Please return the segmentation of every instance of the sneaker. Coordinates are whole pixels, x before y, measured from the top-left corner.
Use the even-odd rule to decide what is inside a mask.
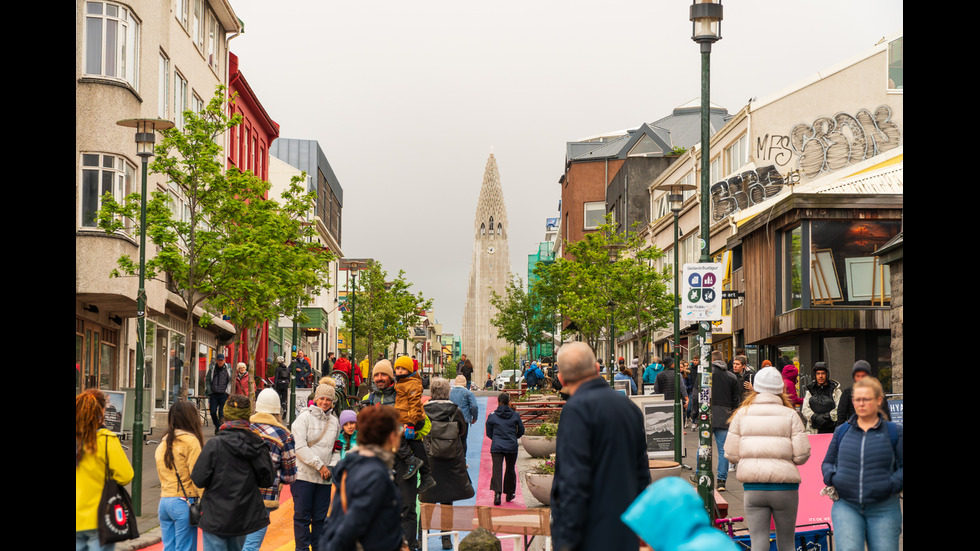
[[[422,474],[421,481],[418,490],[420,494],[433,487],[437,484],[433,477],[429,474]]]
[[[406,461],[407,465],[406,472],[403,477],[406,480],[411,478],[416,475],[423,464],[422,460],[414,456],[410,456]]]
[[[726,490],[726,481],[722,479],[718,479],[716,483],[716,489],[718,492],[722,492]]]

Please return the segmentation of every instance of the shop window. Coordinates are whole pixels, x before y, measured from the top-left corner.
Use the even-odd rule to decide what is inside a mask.
[[[859,220],[855,221],[811,221],[810,297],[814,306],[868,305],[884,305],[890,301],[890,276],[888,266],[883,266],[874,253],[900,231],[900,221]]]
[[[802,285],[803,243],[803,228],[801,224],[794,228],[781,233],[781,251],[783,259],[782,264],[782,275],[780,279],[782,292],[781,297],[782,311],[786,312],[803,306]]]

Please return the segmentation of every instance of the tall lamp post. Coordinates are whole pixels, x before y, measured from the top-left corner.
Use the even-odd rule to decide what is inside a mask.
[[[681,452],[682,422],[682,412],[680,392],[681,382],[680,378],[679,331],[680,318],[679,299],[679,215],[684,201],[683,192],[695,190],[698,186],[676,182],[662,184],[655,189],[668,192],[667,198],[670,209],[673,214],[674,236],[673,246],[674,258],[673,266],[674,294],[673,321],[674,328],[673,363],[675,372],[674,393],[674,443],[675,449],[674,460],[680,464],[682,460]]]
[[[692,39],[700,45],[701,59],[701,104],[700,109],[701,135],[700,158],[701,162],[700,181],[700,238],[701,252],[699,263],[710,263],[710,217],[708,200],[709,192],[709,169],[710,131],[709,120],[710,98],[710,56],[712,44],[721,38],[720,30],[723,13],[721,0],[694,0],[690,10],[690,20],[692,24]],[[699,366],[699,432],[698,473],[698,491],[711,518],[715,517],[714,484],[712,472],[710,401],[710,351],[711,341],[710,322],[700,321],[699,326],[699,343],[701,359]]]
[[[609,378],[609,385],[614,388],[614,368],[616,361],[615,312],[615,302],[611,298],[607,303],[610,313],[610,333],[609,337],[610,345],[610,361],[607,367],[607,371]],[[615,243],[609,243],[604,246],[607,251],[610,266],[614,266],[618,260],[620,250],[624,248],[623,244]]]
[[[142,447],[143,443],[143,405],[146,315],[145,264],[147,185],[148,159],[154,155],[155,132],[175,127],[173,122],[161,119],[136,118],[117,121],[117,125],[136,129],[135,139],[137,146],[137,154],[142,161],[139,263],[139,277],[137,297],[137,346],[136,351],[134,411],[132,456],[134,472],[132,483],[132,497],[134,512],[137,516],[141,515]]]

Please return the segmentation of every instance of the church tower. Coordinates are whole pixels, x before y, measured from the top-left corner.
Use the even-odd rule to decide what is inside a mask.
[[[491,377],[498,375],[500,355],[507,343],[498,337],[498,330],[490,323],[493,307],[490,302],[491,288],[500,296],[505,296],[505,289],[510,270],[510,256],[508,244],[508,225],[501,184],[495,158],[491,152],[487,162],[475,215],[473,230],[474,242],[466,303],[462,323],[462,352],[472,362],[474,370],[472,382],[481,389],[488,377],[487,366],[491,366]]]

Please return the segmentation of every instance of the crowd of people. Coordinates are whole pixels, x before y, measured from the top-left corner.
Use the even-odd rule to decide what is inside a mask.
[[[220,354],[207,373],[210,415],[217,427],[213,438],[205,439],[198,410],[192,403],[178,399],[169,410],[166,430],[154,455],[160,485],[159,518],[164,550],[196,550],[199,528],[205,550],[259,550],[284,486],[289,485],[293,503],[293,534],[297,550],[413,550],[420,547],[416,502],[448,504],[473,497],[476,491],[468,473],[466,439],[480,412],[465,372],[452,381],[436,377],[429,385],[430,399],[424,402],[418,364],[410,356],[378,360],[370,370],[337,359],[330,367],[347,372],[365,390],[358,408],[338,407],[334,379],[324,376],[313,389],[309,403],[287,429],[280,385],[258,391],[237,366],[234,372]],[[812,381],[798,388],[799,369],[785,357],[754,370],[743,353],[728,361],[716,350],[711,355],[711,418],[718,451],[715,489],[724,492],[730,469],[743,485],[745,515],[753,551],[769,549],[770,523],[775,526],[777,550],[792,550],[801,479],[799,469],[810,457],[808,434],[834,433],[821,466],[826,493],[831,499],[837,549],[897,549],[902,520],[899,496],[903,489],[903,426],[890,422],[881,383],[872,376],[869,363],[860,359],[852,368],[852,386],[843,390],[823,361],[812,366]],[[638,549],[639,539],[620,517],[650,484],[644,421],[639,409],[602,379],[601,365],[586,344],[570,342],[560,349],[554,371],[534,361],[524,369],[529,388],[551,378],[567,397],[558,431],[555,473],[551,499],[552,533],[556,549]],[[107,398],[97,389],[76,395],[76,550],[113,549],[100,543],[96,528],[99,497],[107,477],[125,486],[135,475],[116,435],[103,426]],[[492,461],[491,488],[495,506],[514,499],[518,488],[516,461],[524,425],[503,392],[484,424]],[[619,370],[632,381],[638,377],[672,400],[675,382],[673,357],[664,357],[641,369],[637,363]],[[684,412],[697,415],[697,362],[680,361]],[[303,362],[297,361],[286,372],[312,382]],[[445,535],[443,549],[453,545]]]

